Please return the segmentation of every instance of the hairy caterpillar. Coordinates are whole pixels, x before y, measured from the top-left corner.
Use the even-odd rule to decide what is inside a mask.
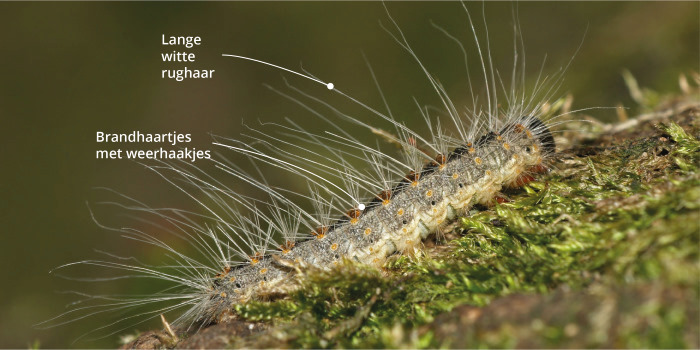
[[[367,107],[367,111],[393,125],[395,130],[388,132],[372,128],[358,117],[350,117],[331,110],[336,115],[323,118],[363,125],[402,149],[402,153],[389,152],[382,146],[366,145],[330,122],[331,129],[325,134],[312,134],[294,124],[274,127],[286,135],[286,139],[266,131],[241,141],[222,139],[216,142],[224,148],[246,155],[262,166],[271,166],[305,178],[311,190],[305,194],[280,189],[268,183],[263,176],[245,171],[223,160],[217,162],[217,167],[269,195],[265,201],[250,197],[183,164],[164,164],[152,166],[153,171],[178,175],[189,187],[173,182],[176,187],[193,196],[205,210],[195,217],[185,219],[182,212],[143,208],[180,229],[179,233],[210,258],[209,262],[194,260],[150,233],[128,230],[123,232],[132,238],[164,248],[175,260],[168,265],[157,267],[115,261],[85,261],[81,263],[120,269],[173,283],[174,289],[158,295],[135,298],[111,298],[104,309],[118,309],[171,300],[172,306],[149,311],[155,315],[176,308],[187,309],[173,323],[186,327],[211,322],[236,303],[293,287],[292,276],[306,265],[321,267],[348,259],[378,266],[393,252],[409,252],[419,247],[420,239],[437,230],[444,221],[463,213],[474,204],[491,202],[501,187],[520,184],[542,169],[553,152],[553,141],[549,127],[556,125],[558,116],[543,115],[543,103],[557,90],[558,78],[541,80],[526,96],[523,80],[514,67],[508,94],[499,97],[503,82],[492,66],[483,41],[474,40],[479,49],[487,95],[485,104],[472,95],[473,108],[465,112],[456,106],[436,79],[423,67],[396,25],[397,40],[415,59],[444,104],[442,108],[452,124],[446,129],[427,108],[424,112],[429,136],[410,130],[390,114],[386,115]],[[311,198],[315,211],[306,210],[299,203]],[[367,164],[366,168],[355,168],[356,159]]]

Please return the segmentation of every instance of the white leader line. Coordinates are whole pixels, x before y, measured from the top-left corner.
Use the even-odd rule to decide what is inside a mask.
[[[297,72],[283,67],[279,66],[263,61],[247,57],[235,55],[227,54],[222,54],[222,56],[238,58],[244,59],[264,64],[280,69],[290,72],[309,79],[317,82],[326,86],[330,90],[334,90],[334,83],[326,83],[322,81],[306,75]]]

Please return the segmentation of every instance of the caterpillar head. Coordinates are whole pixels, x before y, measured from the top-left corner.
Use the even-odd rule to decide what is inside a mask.
[[[519,152],[524,158],[524,164],[532,166],[540,163],[555,152],[555,141],[548,127],[539,119],[535,117],[523,117],[518,123],[507,126],[501,131],[500,135],[507,135],[506,138],[514,146],[523,151]]]
[[[512,147],[519,158],[518,162],[520,165],[515,177],[505,183],[507,187],[519,187],[535,179],[532,175],[539,173],[543,173],[547,171],[545,164],[546,160],[555,152],[555,144],[554,139],[548,127],[539,119],[535,117],[523,117],[520,122],[504,128],[502,134],[507,135],[508,142],[513,143],[508,147]]]
[[[545,157],[550,155],[554,153],[556,147],[554,139],[552,134],[548,127],[538,118],[534,117],[530,117],[525,119],[523,124],[533,135],[536,142],[541,149],[540,151],[541,155]]]

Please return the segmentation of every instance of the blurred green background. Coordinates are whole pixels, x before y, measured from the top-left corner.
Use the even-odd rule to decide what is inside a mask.
[[[422,103],[438,105],[435,96],[416,64],[381,27],[391,24],[380,2],[84,3],[0,3],[0,90],[0,116],[2,120],[2,178],[0,188],[3,199],[0,292],[0,347],[114,347],[118,336],[73,343],[80,335],[110,321],[102,316],[43,331],[32,326],[62,312],[75,297],[61,291],[78,290],[94,293],[126,293],[138,288],[129,280],[87,284],[51,276],[48,271],[59,265],[97,256],[96,249],[142,258],[158,252],[99,228],[92,220],[88,209],[108,196],[93,188],[105,185],[149,204],[197,210],[193,203],[139,164],[126,160],[95,160],[95,132],[191,132],[194,147],[214,150],[209,133],[236,138],[244,122],[279,121],[285,116],[301,123],[316,124],[306,111],[263,85],[286,91],[284,80],[332,104],[347,108],[357,117],[372,122],[373,118],[315,83],[260,64],[220,56],[224,53],[248,56],[296,70],[303,68],[380,111],[383,105],[362,56],[364,52],[396,117],[420,129],[414,96]],[[512,56],[512,11],[518,12],[527,53],[528,77],[536,76],[546,54],[545,74],[566,65],[581,44],[557,96],[573,93],[575,108],[624,105],[636,110],[621,77],[621,71],[628,68],[643,86],[670,93],[677,91],[679,74],[699,71],[699,2],[601,2],[527,3],[487,3],[485,10],[494,64],[509,75]],[[479,72],[466,16],[459,3],[387,2],[387,7],[424,63],[461,106],[469,102],[463,58],[457,46],[429,24],[431,20],[462,41],[469,51],[472,77]],[[203,44],[189,51],[197,54],[196,63],[162,63],[159,53],[170,51],[160,44],[161,35],[201,35]],[[160,79],[160,69],[185,67],[217,70],[213,79],[177,81]],[[97,219],[119,227],[133,223],[133,219],[108,210]],[[482,3],[467,3],[483,36]],[[588,113],[606,122],[615,120],[614,110],[595,110]],[[127,329],[124,333],[158,327],[158,321]]]

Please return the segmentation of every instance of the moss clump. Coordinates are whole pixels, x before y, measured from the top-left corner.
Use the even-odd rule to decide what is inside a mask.
[[[271,328],[245,337],[230,336],[229,346],[318,348],[323,347],[544,347],[700,347],[697,333],[700,283],[699,247],[700,199],[700,144],[692,125],[685,130],[676,123],[661,124],[655,136],[638,139],[631,138],[616,146],[580,148],[563,154],[557,161],[554,171],[522,189],[508,193],[510,202],[482,211],[473,210],[468,217],[461,218],[444,243],[426,248],[421,256],[398,256],[380,270],[348,261],[330,271],[307,271],[302,288],[281,300],[242,304],[235,309],[239,318],[248,322],[265,322]]]

